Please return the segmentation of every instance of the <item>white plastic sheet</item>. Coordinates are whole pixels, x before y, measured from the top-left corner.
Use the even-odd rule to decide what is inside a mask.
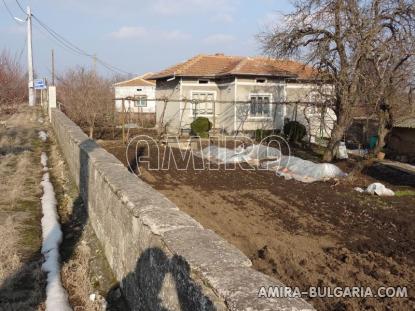
[[[366,190],[362,190],[364,189],[358,187],[354,188],[357,191],[361,193],[365,192],[373,195],[384,196],[393,196],[396,194],[392,190],[384,186],[383,184],[379,183],[373,183],[369,185]]]
[[[205,148],[202,151],[203,156],[211,161],[222,163],[243,163],[241,162],[254,163],[264,169],[276,171],[276,174],[287,179],[294,179],[303,182],[311,182],[347,176],[344,172],[335,165],[328,163],[317,163],[292,156],[283,156],[277,148],[270,147],[263,145],[251,145],[246,148],[240,147],[233,149],[224,148],[213,145]],[[260,165],[260,160],[269,160],[264,162]]]
[[[340,159],[348,159],[348,155],[346,146],[345,142],[340,142],[339,146],[338,147],[337,158]]]
[[[293,156],[281,156],[280,160],[263,163],[261,166],[270,170],[275,170],[277,175],[285,178],[286,179],[294,179],[303,182],[307,183],[335,178],[344,177],[347,175],[339,168],[336,165],[328,163],[316,163]]]
[[[262,145],[253,145],[246,147],[248,148],[239,147],[235,149],[229,149],[212,145],[203,149],[202,152],[203,156],[211,160],[226,164],[227,163],[238,163],[258,161],[268,159],[275,159],[280,158],[281,154],[279,150],[275,148]]]

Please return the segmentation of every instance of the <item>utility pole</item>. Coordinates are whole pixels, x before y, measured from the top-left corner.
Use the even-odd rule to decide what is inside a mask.
[[[97,58],[96,53],[93,55],[93,70],[95,74],[96,72]]]
[[[52,73],[51,73],[52,75],[51,80],[52,86],[55,86],[55,64],[54,49],[52,49],[51,52],[51,65]]]
[[[35,100],[34,79],[33,65],[32,44],[32,16],[30,7],[28,5],[27,10],[27,36],[28,58],[28,79],[29,77],[28,86],[28,92],[29,106],[34,106],[35,104]]]

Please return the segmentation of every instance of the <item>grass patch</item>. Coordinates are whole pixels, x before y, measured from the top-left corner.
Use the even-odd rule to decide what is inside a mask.
[[[18,201],[14,210],[17,211],[22,211],[33,212],[37,213],[37,211],[39,211],[40,206],[40,202],[37,200],[22,200]]]
[[[410,189],[406,190],[400,190],[395,192],[395,195],[399,197],[408,196],[415,196],[415,191],[413,190],[409,190]]]

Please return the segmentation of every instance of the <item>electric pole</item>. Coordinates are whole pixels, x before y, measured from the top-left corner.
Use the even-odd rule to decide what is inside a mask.
[[[28,58],[28,79],[29,77],[28,86],[28,92],[29,106],[34,106],[35,104],[35,100],[34,79],[33,65],[32,44],[32,16],[30,7],[28,5],[27,10],[27,36]]]
[[[52,86],[55,86],[55,64],[54,49],[52,49],[51,52],[51,60],[52,76],[51,78]]]
[[[97,59],[96,52],[93,56],[93,69],[94,73],[96,73],[96,69]]]

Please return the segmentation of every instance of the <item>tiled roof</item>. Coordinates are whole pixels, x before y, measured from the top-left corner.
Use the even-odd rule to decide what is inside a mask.
[[[114,86],[155,86],[155,80],[151,80],[147,78],[154,74],[150,72],[140,76],[134,78],[129,80],[119,82],[114,84]]]
[[[152,80],[174,76],[193,77],[218,77],[232,75],[268,76],[289,77],[301,79],[310,79],[317,73],[314,69],[298,62],[286,60],[279,60],[263,57],[251,57],[229,56],[221,54],[213,55],[198,55],[182,63],[177,64],[151,76]]]
[[[397,120],[395,123],[394,127],[405,128],[415,128],[415,115],[413,115],[411,116],[404,117],[402,118]]]

